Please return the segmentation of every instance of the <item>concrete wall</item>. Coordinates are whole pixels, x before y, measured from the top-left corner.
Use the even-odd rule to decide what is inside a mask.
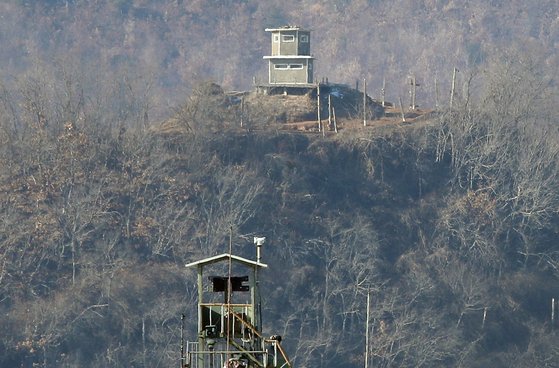
[[[305,31],[294,28],[286,29],[271,29],[272,52],[271,57],[266,57],[269,61],[269,84],[309,84],[313,83],[313,59],[309,58],[311,49],[310,44],[310,31]],[[282,56],[287,56],[292,58],[282,58]]]
[[[310,56],[310,31],[285,30],[277,31],[272,32],[271,40],[272,42],[272,56],[291,55],[303,55]]]
[[[269,82],[271,84],[308,84],[312,83],[312,75],[313,59],[283,59],[279,58],[277,59],[271,59],[269,63],[269,71],[270,75]]]

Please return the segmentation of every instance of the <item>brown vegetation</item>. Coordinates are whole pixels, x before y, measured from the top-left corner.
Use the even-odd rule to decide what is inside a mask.
[[[23,78],[19,89],[4,95],[1,114],[2,161],[0,206],[3,216],[0,262],[1,360],[2,366],[142,366],[175,364],[180,313],[192,314],[195,303],[193,276],[181,267],[188,261],[223,251],[232,225],[234,246],[248,258],[254,252],[245,239],[258,232],[271,240],[263,255],[271,267],[265,276],[265,324],[282,332],[290,354],[298,366],[362,364],[366,292],[372,293],[371,360],[374,366],[393,367],[506,366],[512,360],[526,366],[558,361],[557,348],[543,342],[556,338],[550,322],[550,298],[556,298],[559,260],[555,248],[559,202],[557,156],[558,131],[554,128],[556,91],[542,70],[526,60],[522,63],[494,64],[482,78],[490,80],[486,90],[476,90],[477,100],[457,98],[455,107],[432,116],[429,123],[378,124],[366,129],[346,129],[329,136],[283,133],[276,128],[282,125],[250,118],[242,129],[237,123],[239,111],[217,84],[200,84],[172,120],[157,128],[145,129],[141,106],[124,114],[111,103],[94,103],[94,96],[80,95],[81,76],[66,72],[64,84],[51,75]],[[518,83],[513,94],[501,80],[503,70]],[[118,125],[102,117],[123,116]]]
[[[268,2],[228,1],[211,8],[201,1],[158,2],[129,0],[114,2],[9,2],[2,3],[3,73],[24,70],[2,81],[0,88],[0,358],[1,367],[152,367],[178,364],[180,313],[195,314],[194,275],[182,267],[186,262],[223,252],[232,226],[233,245],[240,255],[252,258],[251,235],[268,236],[263,260],[271,266],[262,276],[264,325],[281,334],[294,364],[301,367],[363,365],[366,295],[371,293],[370,362],[373,367],[558,367],[557,324],[551,322],[551,299],[558,299],[559,257],[556,241],[559,231],[559,141],[555,55],[551,46],[557,39],[555,1],[535,8],[516,1],[470,2],[466,8],[454,1],[393,2],[349,1],[300,2],[283,10]],[[324,73],[347,79],[365,73],[378,87],[382,75],[396,76],[406,72],[443,73],[455,62],[461,69],[453,108],[441,108],[426,121],[402,125],[377,121],[370,129],[343,129],[329,136],[283,132],[264,110],[248,109],[246,117],[217,83],[196,83],[209,73],[227,88],[246,78],[256,68],[244,57],[260,59],[263,23],[287,23],[290,19],[316,27],[316,48]],[[192,93],[175,111],[167,110],[162,86],[187,84]],[[515,39],[532,51],[488,54],[495,44]],[[52,63],[25,64],[31,57],[65,53],[73,54]],[[161,126],[150,124],[157,108],[174,117]],[[132,59],[144,64],[141,72],[122,69]],[[194,331],[195,319],[187,318],[187,331]],[[436,96],[434,88],[423,84],[427,95]]]

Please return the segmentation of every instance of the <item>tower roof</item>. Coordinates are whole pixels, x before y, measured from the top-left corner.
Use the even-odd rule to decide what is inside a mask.
[[[263,59],[314,59],[314,57],[310,55],[273,55],[269,56],[263,56]]]
[[[292,26],[286,25],[286,26],[274,28],[266,28],[265,31],[267,32],[286,31],[290,31],[305,30],[298,26]]]
[[[267,264],[262,263],[250,260],[237,256],[226,253],[218,255],[200,260],[198,261],[186,264],[185,267],[189,267],[201,265],[207,265],[220,262],[224,260],[230,259],[235,262],[243,264],[247,266],[255,267],[268,268]]]

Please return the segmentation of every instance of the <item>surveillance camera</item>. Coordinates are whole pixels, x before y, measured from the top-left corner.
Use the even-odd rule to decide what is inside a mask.
[[[258,246],[262,246],[264,243],[266,239],[266,237],[254,237],[254,244]]]

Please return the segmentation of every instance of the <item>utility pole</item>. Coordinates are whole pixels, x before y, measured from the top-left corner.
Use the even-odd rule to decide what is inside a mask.
[[[551,329],[554,330],[555,320],[555,298],[552,298],[551,301]]]
[[[412,110],[415,110],[416,106],[416,88],[417,86],[415,76],[414,74],[412,77],[411,83],[412,81],[412,104],[411,106]]]
[[[318,128],[319,132],[321,129],[321,121],[320,102],[320,82],[317,87],[317,112]]]
[[[365,367],[363,368],[368,368],[369,347],[369,332],[370,312],[370,292],[368,288],[367,292],[367,296],[366,321],[366,339],[365,360]]]
[[[453,104],[454,96],[455,92],[456,74],[459,70],[455,67],[454,66],[453,72],[451,90],[450,102],[449,104],[451,110],[453,106]]]
[[[383,78],[383,82],[381,92],[381,99],[382,107],[385,107],[385,99],[386,81],[384,76]]]
[[[332,110],[334,126],[334,129],[335,133],[338,133],[337,123],[335,111],[335,109],[333,106]]]
[[[366,89],[367,91],[366,84],[366,79],[364,77],[364,82],[363,99],[363,124],[365,128],[367,126],[366,113]]]
[[[438,80],[436,76],[434,81],[435,85],[435,109],[438,110],[439,106],[439,100],[438,102],[439,95],[439,91]]]
[[[329,127],[329,130],[332,125],[332,111],[331,98],[331,94],[328,94],[328,129]],[[324,134],[324,129],[323,131],[323,136]]]
[[[240,126],[243,127],[243,122],[244,106],[244,96],[245,95],[241,96],[241,102],[240,111],[241,109],[240,116]]]
[[[402,122],[406,122],[404,109],[403,108],[402,99],[403,98],[399,97],[399,103],[401,112]]]
[[[415,75],[413,75],[409,77],[410,89],[409,88],[410,99],[410,108],[411,110],[415,110],[417,106],[416,105],[416,87],[420,85],[416,83],[416,80]]]
[[[181,368],[184,368],[185,366],[185,356],[184,351],[185,353],[184,344],[184,325],[185,315],[183,314],[181,314],[181,321],[180,338],[181,342],[180,349],[180,354]]]

